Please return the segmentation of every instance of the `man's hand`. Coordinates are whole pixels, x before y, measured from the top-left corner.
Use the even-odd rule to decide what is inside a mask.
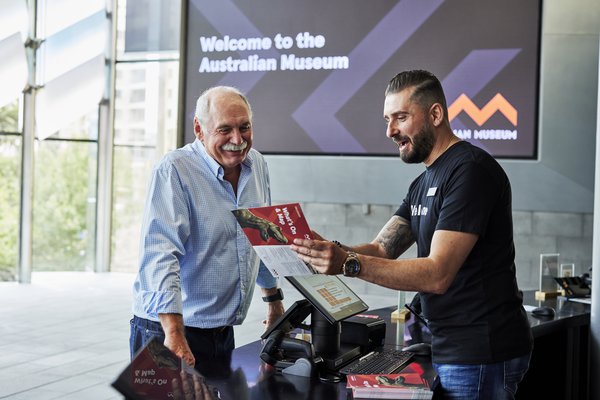
[[[159,318],[164,332],[165,332],[165,338],[164,345],[179,357],[184,360],[185,363],[192,367],[195,365],[195,359],[185,337],[185,330],[183,322],[183,317],[179,314],[159,314]]]
[[[265,326],[265,331],[268,330],[277,319],[284,314],[284,310],[283,301],[279,300],[267,302],[267,312],[266,319],[262,321]],[[262,296],[265,297],[271,296],[276,294],[278,290],[277,286],[270,288],[261,288]]]
[[[180,374],[181,378],[181,388],[178,379],[173,379],[172,381],[173,395],[175,400],[214,400],[215,398],[211,390],[206,383],[203,377],[196,373],[189,373],[182,369]]]
[[[347,257],[347,252],[342,249],[332,242],[321,240],[294,239],[294,241],[290,248],[297,253],[300,258],[311,265],[319,273],[331,275],[340,274],[342,265]]]
[[[265,331],[269,329],[277,319],[283,315],[285,311],[284,309],[283,302],[279,300],[267,303],[267,312],[266,319],[262,321],[265,326]]]
[[[244,228],[248,227],[259,230],[262,240],[267,241],[271,237],[282,243],[288,243],[287,238],[283,234],[280,227],[273,223],[265,219],[258,217],[246,209],[242,209],[233,211],[240,225]]]

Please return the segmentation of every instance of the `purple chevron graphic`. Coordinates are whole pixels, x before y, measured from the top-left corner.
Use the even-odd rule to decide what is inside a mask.
[[[475,50],[469,53],[441,82],[443,86],[447,101],[449,106],[460,94],[465,93],[470,97],[474,97],[510,63],[517,55],[522,50],[518,49],[488,49],[486,50]],[[458,116],[452,120],[453,129],[465,129],[466,127]],[[472,139],[471,142],[487,150],[485,146],[479,141]]]
[[[237,7],[231,0],[192,0],[192,3],[207,19],[221,35],[229,35],[233,37],[264,37],[263,33],[259,31],[256,27]],[[243,74],[228,72],[223,77],[218,85],[228,85],[235,86],[243,92],[248,93],[264,75],[267,72],[247,72]],[[266,56],[274,58],[279,58],[279,53],[276,49],[272,48],[264,51]],[[250,55],[252,51],[237,51],[241,56]]]
[[[475,50],[469,53],[442,81],[447,100],[451,104],[461,93],[465,93],[470,97],[474,97],[501,71],[505,68],[508,63],[514,59],[521,50],[519,49],[490,49],[486,50]]]
[[[366,152],[363,147],[337,119],[335,115],[341,108],[360,88],[413,34],[431,15],[442,4],[443,0],[404,0],[397,4],[381,21],[356,47],[349,55],[351,69],[332,72],[293,114],[293,117],[323,152]],[[373,60],[372,51],[374,47],[380,48],[380,58]],[[386,43],[385,47],[380,45]]]

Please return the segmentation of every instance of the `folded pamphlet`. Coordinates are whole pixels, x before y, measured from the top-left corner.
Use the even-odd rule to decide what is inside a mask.
[[[264,264],[275,277],[305,275],[314,274],[315,272],[310,265],[301,260],[295,252],[291,250],[290,246],[295,238],[312,239],[311,232],[299,203],[291,203],[271,206],[233,210],[232,211],[254,249]]]

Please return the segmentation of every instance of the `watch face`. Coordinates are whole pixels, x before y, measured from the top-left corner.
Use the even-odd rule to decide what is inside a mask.
[[[353,258],[346,260],[344,271],[344,275],[349,276],[357,276],[360,271],[360,264],[358,260]]]

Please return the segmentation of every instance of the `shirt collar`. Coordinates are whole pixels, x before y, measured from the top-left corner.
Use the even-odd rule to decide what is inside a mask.
[[[213,175],[222,180],[224,175],[224,170],[222,166],[208,154],[204,146],[200,140],[196,138],[192,145],[194,149],[206,163]],[[251,149],[242,163],[242,169],[246,168],[251,169],[253,163],[252,154],[252,149]]]

